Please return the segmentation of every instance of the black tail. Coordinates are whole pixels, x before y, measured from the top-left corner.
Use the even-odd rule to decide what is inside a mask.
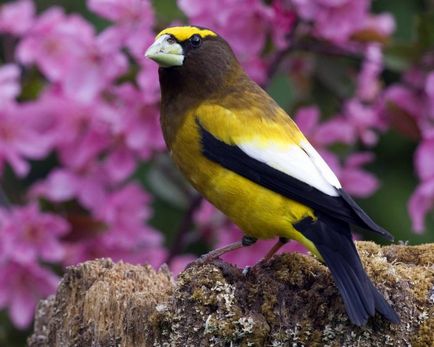
[[[338,289],[341,295],[348,315],[352,323],[359,326],[364,325],[370,316],[374,316],[376,310],[392,323],[399,323],[400,319],[396,313],[374,286],[368,277],[362,266],[359,256],[351,237],[350,224],[322,215],[316,220],[307,218],[296,224],[295,228],[300,231],[303,235],[313,242],[329,268]]]

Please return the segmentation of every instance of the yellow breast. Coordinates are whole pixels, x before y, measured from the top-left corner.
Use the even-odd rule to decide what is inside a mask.
[[[173,159],[194,187],[207,199],[225,214],[248,235],[260,239],[272,238],[279,236],[295,239],[304,242],[304,237],[293,228],[292,224],[308,216],[314,216],[311,209],[297,202],[288,199],[248,180],[226,169],[204,157],[201,152],[200,137],[196,121],[197,110],[188,114],[183,124],[178,130],[175,141],[172,145],[171,152]],[[213,133],[224,141],[231,141],[224,129],[224,125],[237,126],[229,121],[225,122],[215,121],[219,116],[208,108],[206,113],[203,107],[200,114],[200,121],[204,123],[205,127],[217,124],[217,128],[212,129]],[[248,128],[252,130],[251,135],[245,131],[238,131],[245,137],[253,136],[256,128],[250,124]],[[274,137],[283,130],[276,126]]]

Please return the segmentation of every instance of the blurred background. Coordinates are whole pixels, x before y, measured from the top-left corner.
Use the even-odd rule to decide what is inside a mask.
[[[159,127],[159,90],[157,66],[142,56],[159,31],[167,26],[190,23],[214,29],[229,42],[248,73],[289,113],[338,175],[344,187],[376,221],[394,234],[397,242],[416,244],[434,241],[434,2],[427,0],[267,0],[153,0],[78,0],[72,1],[20,0],[0,2],[0,346],[22,346],[31,329],[34,309],[38,301],[54,292],[66,266],[98,257],[105,257],[135,263],[149,263],[157,267],[167,262],[175,275],[198,255],[241,238],[241,232],[193,190],[180,175],[167,156]],[[250,248],[227,254],[224,259],[240,266],[252,265],[266,253],[273,241],[262,241]],[[304,251],[298,244],[290,242],[283,251]],[[375,235],[356,233],[358,239],[373,239]]]

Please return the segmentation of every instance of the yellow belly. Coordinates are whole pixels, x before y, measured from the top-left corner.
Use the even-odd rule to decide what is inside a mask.
[[[179,130],[171,149],[171,154],[175,162],[191,183],[201,194],[219,209],[241,228],[245,234],[260,239],[268,239],[278,237],[284,237],[297,240],[316,253],[313,244],[300,233],[294,229],[293,224],[309,216],[314,217],[313,211],[306,206],[277,194],[238,175],[205,158],[201,153],[199,135],[193,118],[188,117],[183,125]]]

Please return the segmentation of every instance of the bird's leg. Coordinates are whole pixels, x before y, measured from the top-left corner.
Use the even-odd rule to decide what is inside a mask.
[[[273,246],[262,260],[262,261],[267,262],[279,249],[289,241],[289,239],[282,237],[280,237],[278,241]],[[250,273],[251,269],[251,267],[250,266],[246,266],[243,270],[243,275],[246,276]],[[254,265],[256,266],[259,262]]]
[[[283,237],[279,237],[279,239],[269,251],[264,258],[263,261],[267,261],[283,246],[290,240],[288,239]]]
[[[214,250],[201,256],[197,261],[201,263],[205,263],[217,258],[226,253],[240,248],[250,246],[254,244],[257,240],[258,239],[248,236],[243,236],[242,240],[237,242],[232,243],[230,244]]]

